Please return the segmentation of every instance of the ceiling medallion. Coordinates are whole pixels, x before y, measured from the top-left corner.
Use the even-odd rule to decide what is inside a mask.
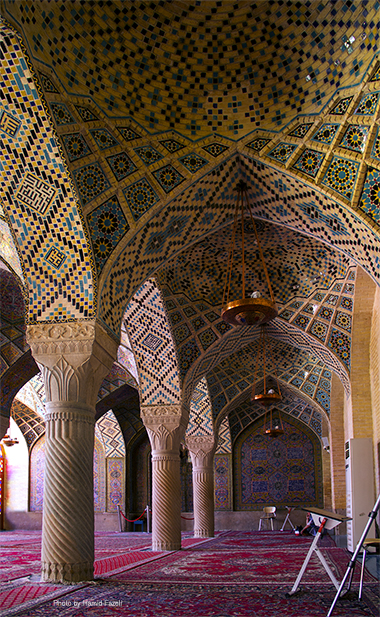
[[[246,182],[240,181],[236,187],[237,195],[232,236],[230,244],[226,278],[223,296],[221,317],[224,321],[234,326],[259,325],[266,323],[274,319],[278,313],[264,257],[248,197]],[[262,266],[271,299],[262,297],[260,291],[252,291],[250,297],[246,297],[245,228],[248,220],[251,224],[254,232]],[[234,260],[235,244],[238,225],[241,229],[241,273],[242,285],[240,298],[232,300],[230,299],[231,283],[233,274],[237,277],[239,270],[234,269]]]

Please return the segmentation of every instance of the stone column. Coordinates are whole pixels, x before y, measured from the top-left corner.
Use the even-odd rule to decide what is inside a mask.
[[[93,463],[95,405],[98,391],[103,379],[110,370],[117,352],[118,343],[113,339],[94,321],[58,324],[45,324],[29,326],[27,330],[27,340],[44,379],[46,398],[46,418],[45,473],[43,513],[42,546],[42,577],[44,581],[72,583],[93,578],[94,542]]]
[[[179,453],[181,440],[185,432],[187,420],[183,415],[180,405],[156,406],[142,406],[141,411],[143,421],[148,433],[152,450],[152,550],[161,551],[172,551],[181,549],[181,498],[180,475],[180,458]]]
[[[214,537],[214,483],[213,460],[216,447],[216,443],[213,435],[207,435],[203,436],[198,436],[186,437],[186,444],[190,453],[193,467],[193,489],[194,511],[194,536],[203,538]]]

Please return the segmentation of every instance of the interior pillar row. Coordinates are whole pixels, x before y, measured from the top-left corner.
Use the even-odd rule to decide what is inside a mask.
[[[184,414],[181,405],[160,405],[156,406],[141,406],[141,412],[142,418],[148,434],[152,451],[152,550],[159,551],[172,551],[181,549],[181,498],[180,475],[180,444],[185,432],[188,418],[188,414]]]
[[[110,371],[117,352],[118,342],[110,337],[99,324],[93,321],[27,326],[27,339],[44,381],[46,397],[46,433],[45,474],[42,533],[42,581],[69,583],[93,579],[94,547],[93,466],[94,431],[96,397],[103,379]]]
[[[190,453],[193,469],[193,490],[194,512],[194,537],[198,537],[205,538],[214,537],[214,479],[213,460],[216,447],[216,442],[213,435],[205,435],[203,436],[194,436],[186,437],[186,445]]]

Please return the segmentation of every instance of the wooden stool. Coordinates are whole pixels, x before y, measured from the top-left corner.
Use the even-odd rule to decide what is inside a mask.
[[[380,545],[380,538],[372,539],[374,538],[368,538],[364,540],[362,547],[363,551],[363,555],[360,580],[359,591],[358,599],[361,600],[362,595],[363,583],[365,563],[365,561],[367,553],[367,548],[370,547],[379,547]]]

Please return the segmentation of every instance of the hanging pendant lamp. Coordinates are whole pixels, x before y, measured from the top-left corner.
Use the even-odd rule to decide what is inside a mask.
[[[231,325],[259,325],[273,320],[278,313],[264,257],[248,197],[247,185],[241,180],[236,187],[237,195],[232,236],[229,251],[226,280],[224,289],[221,315],[223,320]],[[251,222],[254,231],[261,262],[269,292],[270,298],[262,297],[260,292],[251,289],[250,297],[246,297],[246,287],[245,240],[245,225],[247,221]],[[241,298],[231,299],[231,283],[234,266],[234,255],[236,235],[239,224],[241,228],[241,257],[242,277]]]
[[[282,399],[281,391],[279,381],[277,375],[277,371],[273,356],[273,351],[269,339],[266,326],[262,325],[260,329],[260,335],[258,343],[258,347],[254,375],[254,380],[251,398],[252,402],[258,402],[265,407],[269,407]],[[259,361],[262,357],[262,367],[263,373],[262,378],[259,378]],[[267,376],[270,372],[270,377]]]

